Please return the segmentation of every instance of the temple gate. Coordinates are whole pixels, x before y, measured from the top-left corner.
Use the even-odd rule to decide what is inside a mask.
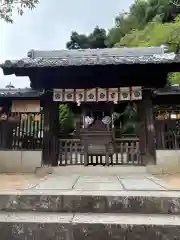
[[[76,50],[48,51],[30,51],[27,58],[16,61],[7,61],[1,65],[5,75],[15,74],[17,76],[29,76],[32,88],[43,92],[41,99],[43,103],[43,164],[56,166],[77,164],[84,165],[95,164],[108,165],[114,164],[143,165],[156,162],[156,156],[155,152],[156,148],[152,94],[154,90],[165,86],[167,82],[167,76],[169,72],[179,71],[179,67],[180,59],[175,53],[164,53],[161,47],[154,47],[152,48],[140,48],[130,49],[126,48],[118,49],[98,49]],[[62,111],[60,111],[62,104],[66,106],[72,114],[74,120],[74,125],[70,132],[62,131]],[[127,121],[130,126],[124,126]],[[126,118],[129,116],[130,120]]]

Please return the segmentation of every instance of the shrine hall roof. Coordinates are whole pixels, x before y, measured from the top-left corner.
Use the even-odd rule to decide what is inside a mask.
[[[145,64],[150,63],[154,64],[167,63],[180,63],[180,56],[173,53],[165,53],[162,47],[146,47],[142,48],[116,48],[98,49],[70,50],[38,51],[32,50],[28,52],[28,58],[23,58],[19,60],[6,60],[0,67],[4,69],[11,68],[33,68],[40,67],[38,68],[47,67],[83,66],[104,65],[109,65],[132,64]]]

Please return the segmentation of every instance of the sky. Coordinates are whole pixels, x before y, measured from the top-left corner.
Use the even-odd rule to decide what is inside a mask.
[[[133,0],[39,0],[40,2],[33,11],[26,10],[23,16],[14,16],[14,24],[8,24],[1,20],[0,21],[0,62],[10,59],[19,59],[26,56],[28,51],[32,49],[39,50],[65,49],[66,42],[69,41],[70,37],[72,31],[76,31],[79,33],[83,33],[88,34],[97,26],[107,29],[111,28],[113,26],[114,20],[118,13],[123,10],[127,11]],[[28,87],[29,85],[29,78],[17,77],[13,75],[7,76],[3,76],[2,70],[0,70],[0,89],[10,82],[17,88]]]

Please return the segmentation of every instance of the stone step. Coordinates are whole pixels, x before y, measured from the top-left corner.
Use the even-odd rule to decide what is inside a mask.
[[[160,240],[165,239],[167,240],[180,239],[180,216],[160,215],[116,214],[73,214],[69,213],[65,214],[61,213],[36,213],[32,212],[26,213],[12,213],[0,212],[0,218],[1,240],[25,240],[23,239],[50,240],[60,239],[63,240],[98,240],[102,239],[109,240],[121,239],[134,240],[132,239],[145,240]]]
[[[147,170],[145,166],[127,166],[129,165],[123,166],[102,166],[99,165],[95,166],[76,166],[52,167],[50,172],[59,175],[75,174],[92,175],[101,175],[106,176],[117,175],[124,174],[122,175],[129,174],[146,174],[147,172]],[[47,168],[45,167],[44,167],[45,169]]]
[[[9,211],[23,211],[46,212],[51,212],[94,213],[130,213],[153,214],[153,213],[160,214],[173,214],[180,215],[180,192],[174,191],[105,191],[81,191],[73,190],[69,191],[39,190],[37,189],[32,191],[24,191],[20,193],[2,194],[0,196],[0,210],[8,212]]]

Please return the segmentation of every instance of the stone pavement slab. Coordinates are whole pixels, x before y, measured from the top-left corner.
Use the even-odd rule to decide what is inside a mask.
[[[74,187],[74,189],[79,190],[93,191],[92,190],[96,191],[101,190],[99,191],[106,190],[114,191],[117,190],[123,190],[123,187],[116,176],[80,176]]]
[[[120,181],[123,186],[125,190],[154,190],[152,191],[166,190],[163,186],[159,185],[150,179],[145,178],[143,179],[138,179],[134,178],[133,180],[133,178],[129,179],[127,178],[123,178],[125,179],[120,179]]]
[[[0,191],[7,191],[20,190],[29,189],[36,186],[41,180],[45,179],[46,178],[41,178],[34,176],[36,175],[30,174],[0,174]]]
[[[169,190],[174,191],[180,191],[180,176],[179,174],[175,174],[173,175],[160,176],[154,177],[156,176],[150,176],[149,179],[150,179],[156,183],[157,183],[162,186]]]
[[[123,190],[123,186],[119,183],[121,182],[113,182],[83,182],[85,183],[81,182],[77,182],[74,187],[75,190],[79,190],[94,191],[92,190],[96,191],[100,191],[104,190],[115,191],[119,190],[119,191]]]
[[[81,175],[61,176],[53,174],[48,176],[48,177],[32,188],[40,190],[71,190],[73,189],[79,191],[120,191],[124,190],[131,191],[129,190],[136,191],[164,191],[168,190],[166,182],[162,179],[149,175],[150,174],[144,175],[138,175],[132,174],[120,176],[86,176],[82,174]]]
[[[109,175],[98,175],[70,174],[62,175],[54,174],[41,178],[36,177],[33,175],[0,175],[0,194],[3,192],[13,192],[17,191],[20,192],[24,191],[25,192],[44,193],[49,191],[53,194],[57,194],[52,191],[70,192],[68,193],[70,196],[72,190],[72,194],[86,192],[90,192],[93,196],[93,192],[100,191],[108,193],[108,191],[118,193],[118,191],[180,191],[180,175],[174,177],[172,176],[166,177],[168,176],[155,176],[148,174],[133,174],[129,174]]]
[[[115,176],[80,176],[77,182],[77,183],[84,182],[94,183],[98,182],[101,183],[118,183],[118,178]]]
[[[45,180],[41,182],[36,186],[35,185],[35,189],[45,189],[54,190],[58,190],[62,189],[63,190],[68,189],[72,189],[79,177],[77,175],[69,176],[52,176],[54,175],[50,176]]]

